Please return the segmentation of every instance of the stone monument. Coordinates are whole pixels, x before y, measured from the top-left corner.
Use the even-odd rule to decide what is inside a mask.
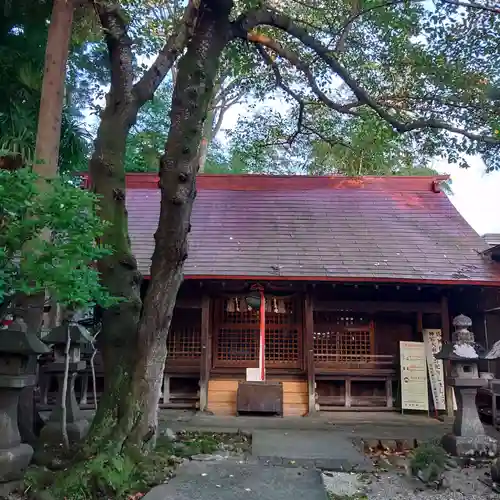
[[[36,382],[36,370],[37,356],[50,351],[34,334],[28,334],[26,324],[20,318],[13,321],[8,329],[0,331],[0,497],[3,498],[19,487],[24,473],[32,458],[34,450],[29,444],[21,442],[18,424],[18,411],[19,397],[23,388],[34,386]]]
[[[77,323],[66,324],[53,328],[42,340],[45,343],[53,346],[54,354],[54,361],[46,367],[46,373],[54,375],[58,382],[58,390],[55,407],[52,411],[46,424],[40,434],[40,440],[45,443],[60,443],[62,439],[62,411],[63,385],[65,369],[65,353],[69,328],[70,341],[69,358],[69,367],[66,397],[66,417],[68,438],[71,443],[81,440],[87,433],[90,423],[83,417],[76,398],[75,389],[75,381],[78,373],[85,369],[87,363],[81,360],[81,344],[94,342],[87,329]]]
[[[460,314],[453,321],[454,331],[451,343],[443,344],[441,351],[436,354],[436,358],[451,362],[451,376],[447,382],[454,388],[457,404],[457,409],[453,426],[452,432],[444,436],[442,440],[443,447],[450,453],[459,457],[495,457],[499,450],[497,441],[486,434],[477,410],[476,399],[478,388],[488,386],[488,380],[479,377],[479,361],[486,358],[485,349],[475,342],[474,334],[469,330],[472,324],[471,318]]]

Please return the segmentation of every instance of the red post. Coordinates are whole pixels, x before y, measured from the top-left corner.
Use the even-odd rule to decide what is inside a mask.
[[[261,298],[260,305],[260,343],[259,358],[260,378],[261,382],[265,380],[265,300],[264,291],[262,287],[260,287],[260,294]]]
[[[259,292],[260,296],[260,308],[259,312],[260,316],[259,355],[259,380],[264,382],[265,378],[265,299],[264,288],[261,284],[256,284],[250,288]]]

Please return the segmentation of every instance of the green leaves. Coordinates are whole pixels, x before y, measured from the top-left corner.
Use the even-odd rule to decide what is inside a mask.
[[[80,188],[68,179],[53,180],[41,193],[37,185],[37,176],[26,168],[11,172],[0,169],[0,303],[6,298],[19,292],[31,294],[48,290],[50,296],[66,307],[75,310],[96,304],[109,305],[115,301],[100,284],[98,271],[93,265],[97,260],[111,253],[111,249],[101,246],[97,242],[106,226],[95,212],[96,198],[93,194]]]
[[[0,91],[3,97],[0,103],[0,149],[19,154],[26,163],[33,163],[35,159],[35,146],[47,34],[48,20],[51,12],[52,2],[36,2],[27,0],[13,1],[0,20],[0,65],[2,69],[0,73]],[[74,171],[83,167],[88,157],[89,139],[86,131],[81,124],[76,123],[76,113],[71,101],[73,87],[69,81],[66,90],[66,103],[62,120],[59,164],[61,171]]]
[[[458,5],[448,1],[420,2],[385,2],[377,0],[324,0],[319,2],[297,1],[286,3],[272,2],[272,9],[289,18],[288,23],[271,19],[267,23],[281,29],[263,24],[256,28],[259,34],[265,34],[283,47],[310,70],[309,76],[289,57],[272,53],[273,67],[268,66],[268,77],[253,89],[258,109],[241,117],[230,138],[230,157],[237,152],[254,172],[258,157],[265,171],[320,172],[326,168],[341,173],[371,173],[394,171],[401,167],[429,167],[437,157],[461,165],[465,155],[481,155],[489,169],[500,168],[500,138],[496,141],[500,112],[500,99],[493,89],[500,88],[498,49],[500,37],[500,15],[481,8],[481,2],[468,9],[466,1]],[[304,31],[321,45],[335,64],[328,64],[315,47],[299,34]],[[390,121],[404,125],[393,127],[406,133],[394,133]],[[327,107],[321,93],[337,106]],[[277,69],[282,79],[279,86],[273,74]],[[361,89],[370,100],[359,97]],[[283,92],[283,84],[294,92]]]

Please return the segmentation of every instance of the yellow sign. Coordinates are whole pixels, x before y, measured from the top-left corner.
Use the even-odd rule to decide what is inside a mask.
[[[429,403],[427,383],[427,367],[424,343],[418,342],[400,341],[400,353],[402,400],[402,409],[412,410],[429,411]]]

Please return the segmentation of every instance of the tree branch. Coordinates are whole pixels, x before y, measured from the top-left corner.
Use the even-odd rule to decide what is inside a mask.
[[[115,105],[122,104],[127,104],[133,101],[132,91],[133,85],[133,65],[132,42],[127,33],[127,24],[123,13],[118,5],[106,2],[94,0],[93,6],[102,26],[110,60],[111,88],[114,92],[113,99]]]
[[[235,36],[264,44],[265,39],[264,35],[258,35],[248,32],[259,25],[266,25],[281,29],[300,41],[314,52],[333,72],[339,76],[350,89],[359,101],[373,109],[380,117],[391,125],[395,131],[402,133],[425,128],[448,130],[453,133],[459,134],[471,140],[476,140],[495,145],[500,144],[500,140],[490,135],[475,133],[456,127],[441,120],[433,119],[419,119],[408,122],[402,121],[391,114],[376,102],[360,84],[353,78],[349,72],[332,54],[330,50],[301,27],[296,24],[286,15],[278,12],[267,10],[256,10],[248,13],[242,17],[233,26],[233,32]]]
[[[300,134],[303,122],[305,104],[301,96],[285,84],[280,72],[278,66],[269,55],[261,44],[257,44],[257,50],[266,63],[266,64],[270,66],[275,76],[276,83],[282,90],[293,98],[297,103],[299,108],[297,122],[297,128],[295,132],[288,137],[287,142],[290,146],[299,134]]]
[[[155,60],[139,81],[134,85],[133,90],[139,107],[147,101],[151,99],[154,93],[167,74],[172,68],[179,54],[183,49],[188,39],[191,35],[195,24],[198,11],[198,2],[195,0],[190,0],[184,12],[183,18],[180,22],[178,27],[173,29],[173,31],[160,51]]]
[[[351,30],[354,21],[357,17],[360,12],[360,0],[351,0],[351,14],[348,20],[344,25],[341,31],[334,50],[338,53],[344,52],[345,48],[345,44]]]
[[[372,11],[400,4],[405,4],[409,2],[420,3],[426,0],[393,0],[372,6],[363,10],[359,10],[356,12],[352,12],[352,14],[345,22],[338,33],[341,37],[345,31],[350,29],[355,21],[362,16]],[[491,7],[479,4],[475,2],[464,2],[460,0],[436,0],[439,2],[452,5],[479,10],[496,13],[500,13],[500,8],[496,7]]]
[[[215,124],[213,127],[212,132],[212,139],[213,137],[214,139],[220,130],[222,125],[225,112],[229,109],[229,106],[225,107],[227,106],[222,105],[219,110]]]
[[[350,145],[337,138],[333,140],[327,138],[320,133],[314,130],[305,124],[305,108],[306,104],[299,94],[286,85],[276,63],[269,55],[261,44],[256,44],[256,47],[259,53],[266,63],[266,64],[270,66],[274,74],[277,86],[284,90],[289,95],[298,103],[299,109],[297,121],[297,129],[287,140],[287,145],[291,145],[300,133],[301,135],[305,129],[306,130],[316,135],[321,139],[331,145],[341,145],[350,149]]]
[[[255,33],[255,31],[247,34],[247,39],[252,42],[257,44],[266,46],[283,58],[289,61],[291,64],[304,73],[311,88],[311,89],[321,102],[331,109],[341,113],[355,115],[358,114],[350,109],[354,106],[347,107],[334,102],[320,89],[308,65],[301,61],[300,57],[294,52],[284,47],[278,42],[265,35]]]

